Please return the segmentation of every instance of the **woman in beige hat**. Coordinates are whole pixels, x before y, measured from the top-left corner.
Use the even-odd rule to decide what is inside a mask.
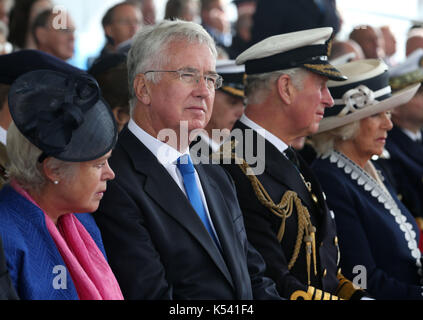
[[[412,215],[398,199],[394,190],[375,167],[371,160],[372,156],[383,153],[388,131],[393,127],[390,118],[390,110],[410,100],[418,89],[419,84],[410,86],[391,95],[387,66],[380,60],[370,59],[351,62],[339,67],[340,72],[348,77],[347,81],[340,83],[328,81],[328,86],[336,105],[326,111],[317,135],[312,137],[318,156],[312,167],[319,179],[326,194],[329,207],[332,211],[336,222],[342,259],[341,264],[343,274],[349,278],[355,279],[355,283],[365,288],[376,299],[423,299],[421,252],[418,246],[420,235]]]

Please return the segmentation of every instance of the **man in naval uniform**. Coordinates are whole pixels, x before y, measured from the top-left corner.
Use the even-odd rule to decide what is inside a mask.
[[[341,81],[346,79],[338,70],[328,63],[327,56],[330,50],[330,38],[333,28],[319,28],[270,37],[249,48],[236,58],[236,63],[245,65],[247,75],[245,89],[247,104],[244,114],[234,127],[231,140],[222,146],[220,162],[234,179],[240,206],[243,212],[248,239],[264,258],[267,267],[266,274],[276,282],[280,296],[290,299],[358,299],[367,296],[366,292],[355,286],[343,276],[338,266],[340,257],[333,214],[328,209],[320,185],[306,163],[290,146],[293,140],[316,132],[325,109],[334,103],[326,85],[328,79]],[[231,157],[231,164],[222,164],[227,162]]]

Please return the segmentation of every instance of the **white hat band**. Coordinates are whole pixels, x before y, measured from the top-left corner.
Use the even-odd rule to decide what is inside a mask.
[[[391,93],[391,87],[389,86],[383,88],[376,91],[373,91],[364,85],[359,85],[358,87],[349,90],[343,95],[342,99],[335,99],[334,101],[335,105],[345,105],[345,107],[339,112],[338,116],[343,116],[349,113],[351,113],[370,105],[371,105],[379,101],[375,99]]]

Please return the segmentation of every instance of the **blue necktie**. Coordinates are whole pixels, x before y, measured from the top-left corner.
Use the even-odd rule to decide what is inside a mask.
[[[206,210],[202,201],[200,193],[196,182],[195,171],[192,161],[188,155],[184,155],[177,159],[177,166],[182,176],[184,181],[184,185],[187,196],[192,206],[197,213],[210,235],[219,248],[220,248],[214,233],[207,215]]]

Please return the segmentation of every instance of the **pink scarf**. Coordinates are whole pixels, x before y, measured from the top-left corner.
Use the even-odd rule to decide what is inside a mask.
[[[124,300],[118,283],[113,273],[104,256],[89,233],[76,217],[72,213],[61,216],[58,220],[57,228],[49,216],[44,213],[47,228],[55,243],[69,271],[80,300]],[[20,194],[35,205],[39,207],[27,192],[16,182],[12,181],[11,186]]]

